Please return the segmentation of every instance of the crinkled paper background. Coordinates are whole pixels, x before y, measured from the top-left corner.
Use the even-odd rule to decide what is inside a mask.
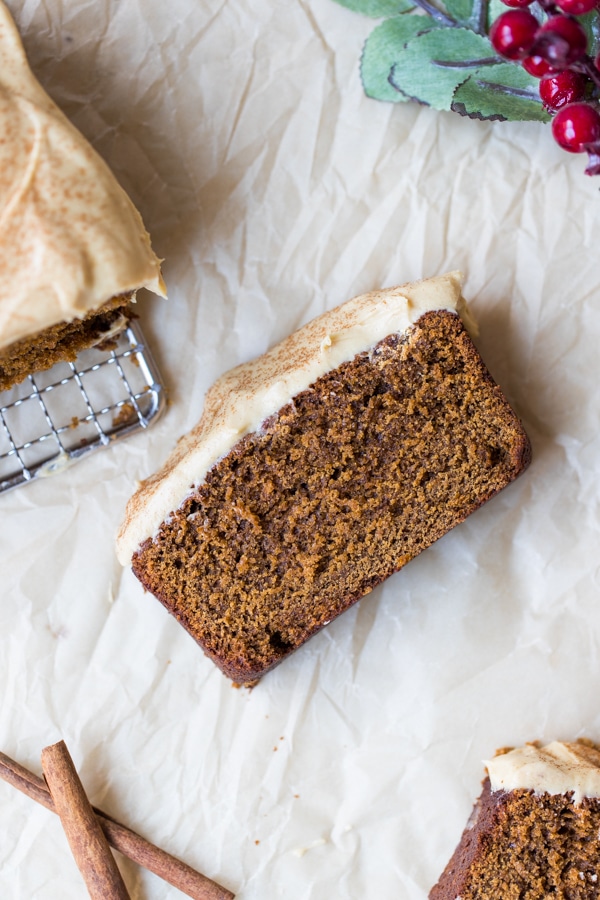
[[[53,97],[105,157],[142,212],[170,285],[168,302],[149,296],[140,304],[142,323],[169,389],[170,408],[152,431],[103,451],[65,472],[0,497],[0,748],[39,774],[41,748],[64,737],[95,803],[236,892],[241,900],[424,900],[459,838],[483,773],[481,761],[501,746],[531,739],[600,737],[598,690],[600,634],[599,580],[600,492],[598,349],[600,340],[599,181],[583,176],[584,160],[556,148],[545,125],[477,122],[409,104],[392,107],[364,98],[357,71],[362,44],[373,23],[326,0],[10,0],[35,72]],[[310,642],[251,692],[233,689],[174,620],[116,562],[112,543],[134,483],[161,464],[176,439],[199,418],[205,390],[223,370],[260,353],[308,319],[357,293],[459,267],[466,273],[465,293],[480,324],[482,355],[518,411],[533,441],[535,459],[526,475]],[[4,899],[75,900],[86,893],[56,818],[0,783],[0,894]],[[182,895],[125,861],[122,867],[133,898],[158,900]]]

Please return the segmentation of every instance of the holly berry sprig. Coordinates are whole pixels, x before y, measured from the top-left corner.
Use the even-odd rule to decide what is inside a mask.
[[[480,120],[551,122],[552,131],[559,144],[571,152],[589,153],[588,174],[600,174],[600,0],[408,0],[334,0],[352,11],[379,20],[364,44],[360,65],[361,80],[367,97],[393,103],[414,102]],[[511,7],[507,12],[503,3]]]
[[[545,0],[536,0],[548,18],[542,25],[528,9],[535,0],[501,0],[512,9],[501,14],[491,25],[489,37],[494,50],[503,58],[520,63],[529,74],[540,79],[539,91],[544,107],[552,117],[552,134],[557,143],[568,152],[577,153],[588,152],[589,161],[585,172],[589,175],[600,174],[600,53],[593,59],[588,54],[588,37],[576,17],[596,10],[598,0],[556,0],[556,4]]]

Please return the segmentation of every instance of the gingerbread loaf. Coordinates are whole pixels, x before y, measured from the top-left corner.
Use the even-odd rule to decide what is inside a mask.
[[[534,744],[502,752],[486,764],[487,772],[482,791],[458,846],[439,881],[429,894],[430,900],[538,900],[597,900],[600,896],[600,747],[586,740],[570,743],[554,742],[544,747]]]
[[[374,587],[447,532],[515,478],[530,461],[530,444],[518,419],[485,368],[459,314],[466,316],[458,273],[363,295],[317,318],[262,357],[224,374],[208,393],[199,426],[181,440],[162,470],[144,482],[132,499],[117,543],[121,563],[132,561],[134,574],[188,630],[212,660],[235,682],[251,684]]]
[[[155,256],[139,213],[105,164],[82,135],[70,123],[38,83],[28,64],[21,40],[7,7],[0,1],[0,121],[2,136],[0,143],[0,390],[5,390],[37,370],[45,369],[62,360],[74,360],[80,350],[111,338],[126,326],[136,291],[144,287],[164,296],[159,260]]]

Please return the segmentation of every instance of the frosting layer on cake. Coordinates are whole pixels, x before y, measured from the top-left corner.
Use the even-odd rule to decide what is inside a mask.
[[[262,423],[323,375],[371,348],[388,335],[405,333],[426,311],[447,310],[461,314],[467,325],[472,324],[462,298],[460,273],[453,272],[442,276],[362,295],[316,318],[262,356],[227,372],[207,392],[202,419],[193,430],[181,439],[161,470],[144,482],[128,504],[126,518],[118,537],[117,549],[120,562],[125,566],[140,545],[148,538],[155,535],[160,525],[204,479],[210,468],[230,450],[244,435],[259,430]]]
[[[579,804],[584,797],[593,798],[600,798],[600,752],[584,742],[553,742],[541,748],[535,744],[529,744],[500,755],[485,763],[489,774],[492,791],[510,791],[520,789],[530,790],[537,794],[546,793],[554,795],[572,793],[574,803]]]
[[[165,296],[159,261],[152,250],[141,217],[102,159],[70,123],[38,83],[28,65],[21,40],[7,7],[0,1],[0,121],[2,137],[0,141],[0,349],[54,325],[85,316],[114,297],[144,287]]]

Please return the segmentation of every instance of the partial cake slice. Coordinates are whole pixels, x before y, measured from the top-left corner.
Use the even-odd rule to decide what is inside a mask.
[[[47,368],[62,359],[74,359],[78,351],[115,335],[126,323],[129,303],[142,286],[164,296],[159,260],[154,253],[139,214],[102,159],[70,123],[38,83],[30,70],[19,35],[7,7],[0,1],[0,250],[0,390],[6,389],[35,370]]]
[[[600,896],[600,747],[588,741],[581,740],[573,743],[554,742],[543,747],[536,743],[500,753],[486,764],[488,774],[483,783],[483,790],[460,841],[440,880],[430,893],[430,900],[583,900],[597,900]]]
[[[201,422],[179,443],[162,470],[145,482],[130,502],[118,542],[119,558],[126,565],[132,558],[135,575],[172,612],[222,670],[236,682],[252,683],[332,620],[513,480],[530,461],[530,445],[518,419],[485,369],[457,311],[465,315],[459,274],[454,274],[363,295],[314,320],[264,355],[223,375],[208,393]]]

